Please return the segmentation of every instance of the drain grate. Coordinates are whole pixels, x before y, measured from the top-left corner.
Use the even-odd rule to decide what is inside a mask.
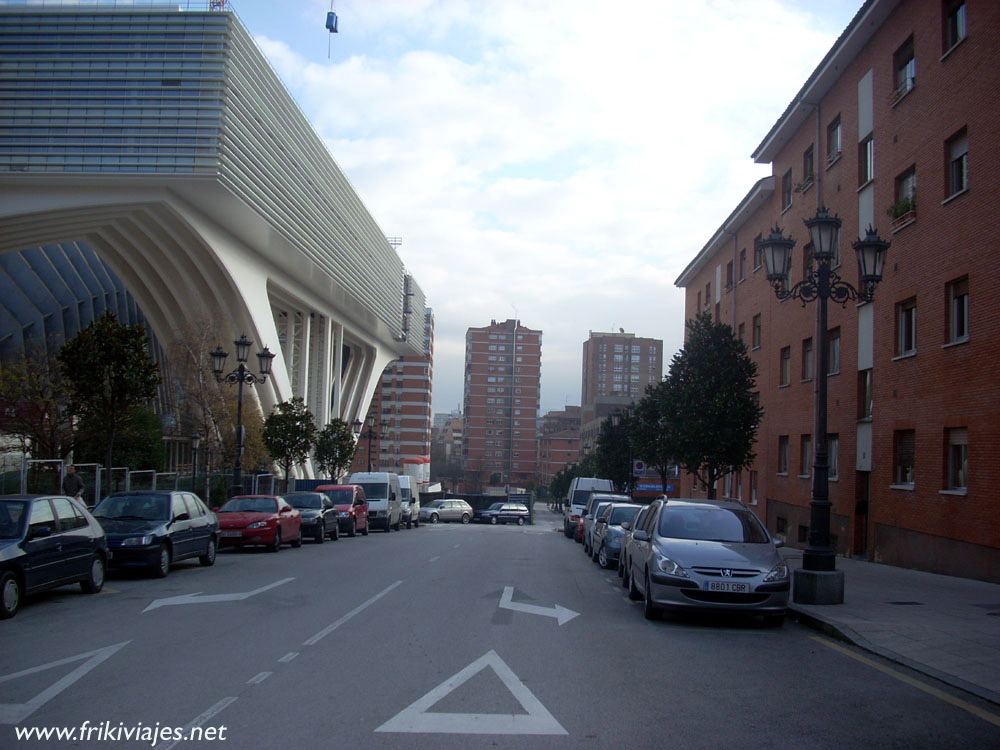
[[[923,605],[923,602],[911,601],[896,601],[888,603],[895,605],[904,606]]]

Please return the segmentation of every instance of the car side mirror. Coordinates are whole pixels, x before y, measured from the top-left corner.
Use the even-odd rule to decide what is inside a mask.
[[[643,542],[649,541],[649,534],[644,530],[638,530],[633,533],[633,540]]]
[[[621,528],[626,531],[630,530],[631,526],[630,522],[626,521],[621,524]]]
[[[607,519],[602,518],[598,518],[595,523],[600,524],[605,524],[607,523]]]
[[[209,509],[214,513],[216,513],[219,511],[220,507],[219,506],[215,506]]]
[[[280,513],[282,514],[291,512],[292,508],[288,506],[284,506],[286,507],[281,508],[279,512]]]
[[[784,540],[783,540],[779,538],[775,538],[771,541],[773,541],[775,548],[780,548],[784,546]]]
[[[188,512],[183,512],[174,517],[172,521],[181,521],[190,520],[190,516]]]
[[[328,499],[324,499],[323,503],[323,507],[327,509],[331,508],[333,507],[333,503],[329,500]]]
[[[52,527],[48,526],[41,526],[30,531],[29,537],[30,539],[47,537],[51,536],[52,532]]]

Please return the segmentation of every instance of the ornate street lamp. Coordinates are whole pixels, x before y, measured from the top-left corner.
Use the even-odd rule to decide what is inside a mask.
[[[234,465],[232,494],[237,494],[242,491],[241,466],[241,459],[244,447],[244,433],[242,421],[243,387],[244,383],[250,385],[263,384],[271,371],[271,365],[275,355],[266,347],[257,354],[259,375],[255,374],[246,368],[246,362],[253,343],[244,334],[234,342],[238,365],[236,369],[224,376],[225,362],[228,355],[219,345],[211,354],[213,371],[218,382],[227,382],[238,386],[236,437],[236,455]]]
[[[196,433],[190,437],[190,442],[192,453],[192,492],[197,493],[196,487],[197,483],[197,465],[198,451],[200,444],[201,438],[200,434]]]
[[[826,604],[843,602],[843,571],[836,571],[836,553],[830,543],[830,512],[827,444],[827,373],[828,369],[827,300],[831,299],[844,307],[849,300],[873,302],[875,285],[881,280],[886,252],[891,243],[881,239],[870,226],[865,237],[851,244],[858,256],[859,274],[859,289],[844,280],[830,268],[838,244],[841,220],[821,206],[813,218],[804,221],[811,234],[814,266],[805,278],[789,289],[787,285],[794,239],[786,238],[777,226],[761,243],[767,274],[778,299],[800,299],[803,305],[818,299],[815,336],[817,361],[814,406],[814,462],[808,545],[803,557],[803,567],[794,573],[794,600],[801,603]]]
[[[374,471],[373,465],[372,454],[373,440],[377,437],[380,441],[385,439],[387,429],[389,425],[388,421],[383,419],[378,423],[379,431],[375,431],[376,422],[374,414],[369,414],[366,421],[367,425],[367,430],[362,433],[361,430],[362,423],[356,418],[352,424],[352,429],[356,436],[368,438],[368,472]]]

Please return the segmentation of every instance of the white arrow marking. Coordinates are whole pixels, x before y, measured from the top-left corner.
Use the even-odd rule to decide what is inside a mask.
[[[569,734],[492,649],[455,675],[444,682],[375,730],[377,732],[471,734],[493,734],[565,735]],[[527,713],[523,714],[502,714],[436,713],[427,710],[446,696],[487,667],[492,667],[494,671]]]
[[[578,616],[579,613],[563,607],[559,605],[549,608],[523,603],[517,603],[512,601],[514,587],[506,586],[500,601],[499,606],[501,608],[533,614],[556,618],[560,626],[565,623]]]
[[[200,592],[155,600],[142,611],[144,613],[157,608],[165,606],[208,603],[243,600],[294,580],[293,576],[248,592],[239,593],[206,595],[202,596]]]
[[[0,683],[23,677],[77,661],[86,660],[85,662],[25,703],[8,703],[0,704],[0,724],[19,724],[32,713],[60,693],[69,687],[130,642],[126,641],[114,645],[59,660],[1,677]]]

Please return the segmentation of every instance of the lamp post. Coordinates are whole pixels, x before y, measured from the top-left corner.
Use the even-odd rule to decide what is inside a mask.
[[[630,494],[630,488],[632,484],[633,474],[631,448],[631,444],[625,435],[622,422],[623,416],[620,409],[616,409],[610,416],[613,429],[617,431],[621,430],[620,438],[624,437],[627,447],[627,468],[625,486],[625,492]]]
[[[218,382],[227,382],[238,386],[236,437],[236,455],[234,464],[232,493],[236,494],[242,491],[241,481],[241,460],[244,444],[244,434],[242,422],[243,387],[244,383],[251,385],[263,384],[271,371],[271,364],[275,355],[266,347],[257,354],[260,374],[255,374],[247,369],[245,364],[248,358],[249,350],[253,343],[244,334],[234,342],[238,367],[224,376],[225,362],[228,355],[219,345],[211,354],[213,371]]]
[[[352,428],[356,436],[368,438],[368,472],[374,471],[372,457],[373,440],[377,437],[380,441],[384,439],[388,425],[388,420],[382,419],[379,423],[379,431],[375,432],[375,414],[369,414],[366,421],[367,425],[367,431],[361,432],[362,423],[356,418],[352,424]]]
[[[858,259],[860,285],[856,288],[841,278],[830,268],[839,240],[841,219],[828,213],[825,207],[819,207],[814,218],[803,221],[811,233],[814,266],[802,281],[787,289],[792,250],[796,241],[785,237],[777,226],[761,243],[768,278],[779,300],[800,299],[803,305],[818,299],[815,336],[817,361],[814,395],[814,457],[808,545],[803,556],[803,567],[794,573],[794,600],[801,603],[822,604],[842,603],[844,595],[843,572],[836,570],[836,553],[830,543],[830,512],[827,444],[826,446],[828,345],[827,336],[827,301],[831,299],[843,307],[850,300],[873,302],[875,286],[881,281],[886,252],[891,243],[881,239],[870,225],[865,237],[852,243]]]
[[[197,493],[196,487],[197,483],[197,463],[198,451],[200,444],[201,438],[200,434],[196,433],[190,437],[190,439],[192,454],[192,492]]]

